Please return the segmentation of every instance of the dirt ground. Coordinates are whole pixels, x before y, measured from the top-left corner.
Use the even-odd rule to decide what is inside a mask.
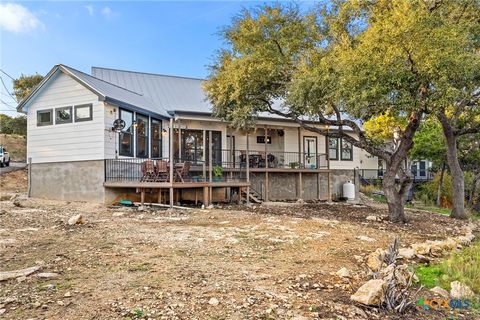
[[[58,273],[57,277],[39,278],[35,273],[27,277],[0,282],[0,318],[11,319],[295,319],[374,319],[399,318],[374,309],[354,305],[349,298],[367,277],[367,268],[356,260],[381,247],[385,248],[395,235],[400,235],[402,245],[459,234],[463,224],[442,216],[421,212],[408,212],[412,222],[403,226],[393,225],[385,221],[367,221],[367,215],[386,216],[385,209],[363,206],[318,204],[246,208],[225,206],[210,210],[166,211],[140,211],[128,208],[110,208],[100,205],[77,202],[63,202],[26,198],[21,186],[3,182],[0,206],[0,271],[7,271],[40,265],[40,272]],[[446,314],[411,313],[404,319],[445,319]],[[70,226],[65,222],[78,212],[85,216],[86,223]],[[342,267],[347,267],[354,276],[349,280],[342,280],[334,273]],[[370,237],[373,241],[359,240],[359,236]],[[7,194],[16,196],[16,201],[9,200]],[[461,319],[474,319],[467,314]]]

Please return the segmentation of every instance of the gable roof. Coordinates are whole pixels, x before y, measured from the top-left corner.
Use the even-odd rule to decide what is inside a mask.
[[[169,116],[165,109],[156,104],[150,99],[138,93],[97,78],[65,65],[59,64],[54,67],[25,99],[20,102],[17,108],[17,111],[21,112],[28,103],[50,80],[56,72],[63,72],[68,75],[94,93],[99,97],[99,100],[109,102],[117,105],[143,109],[151,112],[158,116],[168,118]]]
[[[206,113],[210,114],[212,111],[212,105],[207,101],[206,96],[202,88],[203,79],[156,74],[96,67],[92,67],[92,75],[95,77],[143,95],[149,98],[157,105],[168,111],[178,111],[202,113]]]

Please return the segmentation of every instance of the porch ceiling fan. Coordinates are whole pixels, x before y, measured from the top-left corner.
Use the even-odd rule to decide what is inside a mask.
[[[126,124],[126,122],[122,119],[116,119],[115,121],[114,119],[112,130],[118,133],[119,132],[120,132],[125,128]]]

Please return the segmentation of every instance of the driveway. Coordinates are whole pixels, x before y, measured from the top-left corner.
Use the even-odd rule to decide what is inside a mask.
[[[27,165],[26,163],[20,162],[10,162],[10,166],[6,167],[0,168],[0,175],[6,173],[24,169]]]

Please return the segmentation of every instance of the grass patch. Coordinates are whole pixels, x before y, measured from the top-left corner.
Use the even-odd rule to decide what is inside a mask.
[[[423,206],[419,205],[407,204],[406,207],[409,208],[414,209],[423,210],[427,211],[444,215],[448,216],[450,215],[451,209],[449,208],[444,208],[433,206]]]
[[[445,289],[450,290],[450,282],[455,281],[459,281],[469,286],[476,294],[480,294],[480,242],[477,242],[459,252],[456,252],[452,254],[446,259],[439,263],[428,266],[418,266],[415,270],[421,284],[428,288],[431,288],[438,285]]]

